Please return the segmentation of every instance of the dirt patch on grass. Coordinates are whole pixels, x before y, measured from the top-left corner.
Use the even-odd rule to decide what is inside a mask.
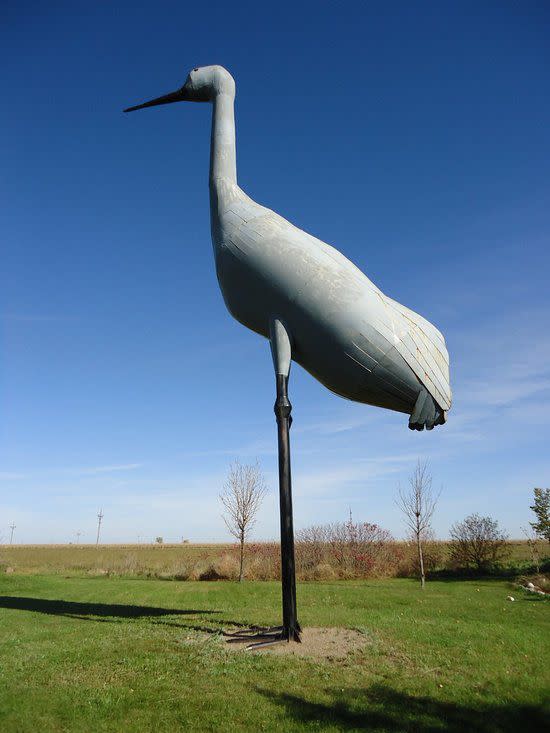
[[[288,643],[282,642],[255,650],[247,650],[247,653],[254,653],[269,654],[279,656],[292,656],[327,660],[344,659],[350,654],[368,645],[368,636],[358,630],[338,627],[306,627],[301,634],[301,643],[292,642]],[[235,651],[246,651],[246,644],[232,644],[226,646]]]

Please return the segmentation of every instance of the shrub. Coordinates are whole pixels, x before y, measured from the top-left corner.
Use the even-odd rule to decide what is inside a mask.
[[[327,525],[310,527],[298,532],[296,545],[297,571],[300,578],[307,579],[314,579],[319,567],[331,566],[334,577],[345,578],[360,578],[392,574],[396,568],[396,557],[392,547],[392,536],[388,531],[373,523],[354,523],[351,519],[347,522],[334,523]]]
[[[299,577],[303,579],[312,579],[316,568],[322,565],[331,566],[329,549],[330,531],[330,526],[314,525],[310,527],[299,531],[296,536],[296,570]]]
[[[138,560],[136,553],[126,553],[123,557],[117,567],[116,571],[121,574],[128,574],[133,575],[139,573],[142,569]]]
[[[221,558],[217,558],[204,569],[198,568],[195,571],[195,576],[199,580],[236,580],[239,576],[239,562],[237,558],[226,552]]]
[[[508,553],[509,549],[506,545],[507,535],[498,528],[498,522],[490,517],[482,517],[477,514],[473,514],[452,526],[450,532],[451,539],[450,550],[450,556],[451,564],[456,568],[474,568],[478,571],[489,569],[499,563]]]
[[[179,581],[187,581],[190,577],[191,573],[187,565],[179,562],[175,562],[171,567],[168,573],[164,574],[171,579]]]
[[[419,558],[416,540],[412,538],[395,550],[399,553],[397,574],[401,577],[418,577],[420,570]],[[423,557],[424,569],[426,574],[432,573],[437,569],[443,567],[445,560],[444,545],[432,539],[423,541]]]
[[[236,556],[229,553],[224,553],[221,557],[215,561],[214,566],[219,575],[227,579],[231,579],[234,580],[239,578],[239,560]]]
[[[247,556],[247,577],[253,580],[270,580],[280,578],[281,572],[281,566],[280,547],[278,543],[259,543],[248,545],[246,550]]]
[[[337,578],[337,574],[335,569],[328,563],[321,563],[316,565],[312,572],[313,580],[323,581],[324,580],[333,580]]]
[[[198,576],[198,580],[203,581],[207,581],[222,580],[227,579],[218,573],[218,571],[214,565],[210,565],[207,569],[203,570]]]

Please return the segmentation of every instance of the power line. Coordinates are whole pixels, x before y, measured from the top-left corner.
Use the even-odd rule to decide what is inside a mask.
[[[98,516],[98,526],[97,531],[96,546],[99,544],[100,534],[101,525],[103,517],[102,509],[100,509],[100,510],[97,516]]]

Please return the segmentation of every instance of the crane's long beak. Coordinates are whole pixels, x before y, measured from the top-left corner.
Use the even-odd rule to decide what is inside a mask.
[[[152,100],[123,110],[125,112],[130,112],[148,107],[172,103],[174,102],[185,101],[189,99],[188,94],[184,86],[176,91],[170,93],[159,97]]]

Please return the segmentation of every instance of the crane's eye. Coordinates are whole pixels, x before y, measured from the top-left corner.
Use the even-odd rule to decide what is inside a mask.
[[[198,71],[198,67],[196,68],[193,69],[194,72]]]

